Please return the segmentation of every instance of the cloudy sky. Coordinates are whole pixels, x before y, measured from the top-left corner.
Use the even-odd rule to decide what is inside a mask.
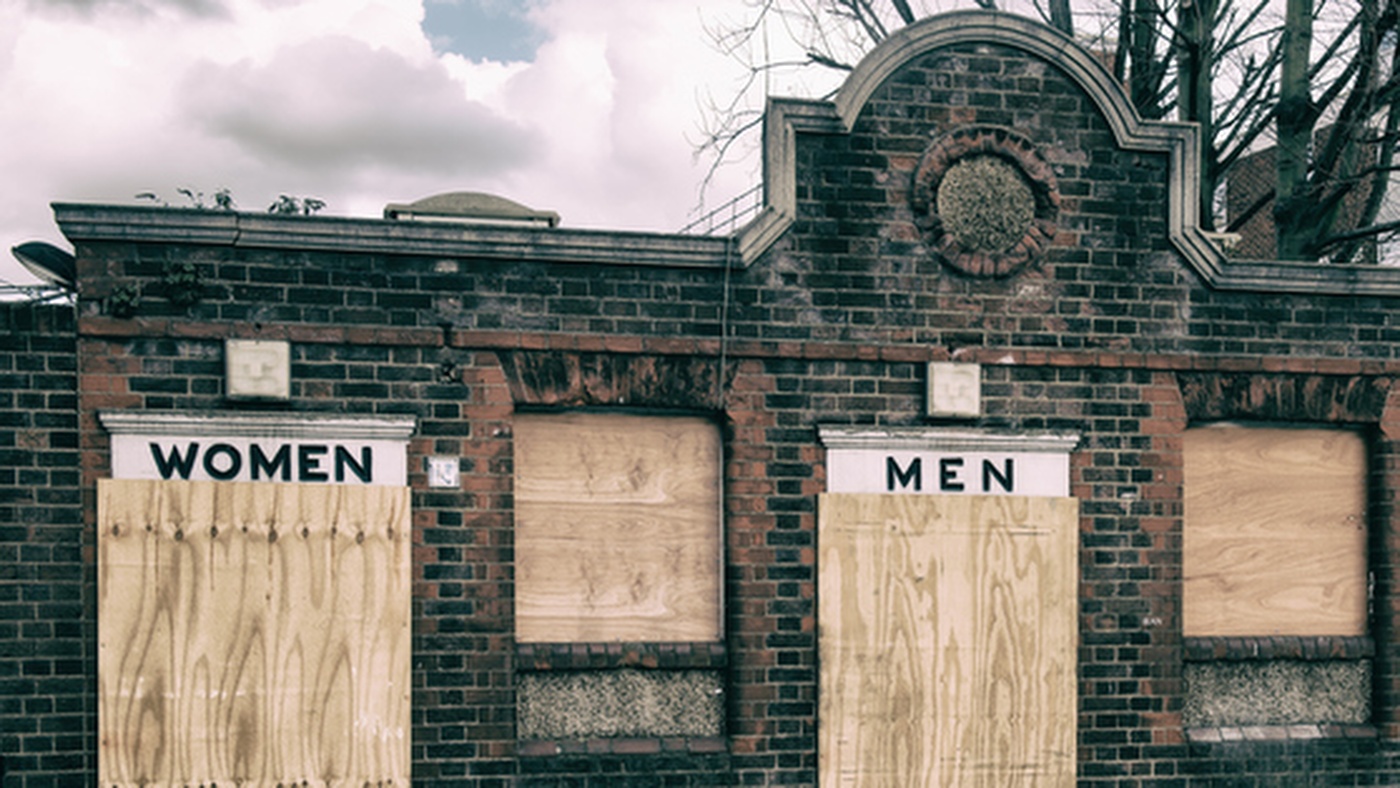
[[[718,51],[705,29],[737,24],[753,14],[748,0],[214,0],[0,0],[0,173],[6,185],[0,195],[0,282],[32,283],[7,250],[30,239],[68,246],[53,223],[49,202],[66,201],[136,204],[145,191],[172,205],[189,205],[181,189],[206,195],[228,188],[240,210],[262,211],[281,194],[325,200],[325,214],[378,217],[384,205],[456,190],[487,191],[560,214],[566,226],[674,231],[694,215],[707,163],[693,157],[708,97],[727,98],[744,73],[734,60]],[[720,171],[706,201],[712,207],[757,182],[757,159],[751,155]]]

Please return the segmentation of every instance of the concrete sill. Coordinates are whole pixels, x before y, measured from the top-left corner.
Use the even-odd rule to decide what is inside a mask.
[[[1186,739],[1191,743],[1270,742],[1323,740],[1328,739],[1376,739],[1378,734],[1375,727],[1368,725],[1301,724],[1295,725],[1240,726],[1220,727],[1198,727],[1185,729]]]
[[[728,752],[726,739],[719,737],[637,737],[633,738],[605,738],[582,740],[525,740],[517,743],[517,753],[518,757],[540,757],[594,755],[643,755],[667,753],[708,754]]]

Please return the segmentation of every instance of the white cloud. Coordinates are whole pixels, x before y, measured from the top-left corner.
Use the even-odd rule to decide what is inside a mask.
[[[534,136],[477,102],[467,101],[444,67],[434,61],[418,68],[397,53],[342,36],[310,40],[280,49],[264,66],[245,61],[228,66],[198,63],[181,80],[176,94],[181,119],[188,118],[195,128],[231,142],[270,169],[294,170],[331,179],[349,169],[371,166],[460,177],[487,175],[520,165],[529,155]]]
[[[524,171],[502,183],[508,194],[526,203],[559,211],[567,225],[673,230],[683,224],[698,198],[696,190],[705,166],[692,160],[701,104],[698,86],[705,80],[725,79],[734,63],[713,50],[701,27],[701,15],[694,6],[638,0],[617,0],[604,4],[582,0],[558,0],[535,9],[531,20],[548,34],[533,63],[510,76],[500,92],[501,107],[519,121],[568,132],[551,134],[540,170],[560,176],[540,182]],[[726,183],[715,191],[732,195],[755,175],[752,169],[725,173]]]
[[[490,191],[538,208],[557,210],[567,226],[672,231],[687,219],[704,166],[691,162],[703,81],[732,81],[732,63],[709,47],[695,6],[651,0],[551,0],[531,5],[531,23],[545,36],[532,62],[503,64],[435,52],[422,29],[423,0],[0,0],[0,107],[5,107],[5,145],[0,147],[0,172],[13,187],[0,192],[0,247],[35,238],[65,244],[52,221],[49,201],[132,202],[138,192],[155,191],[178,205],[179,186],[207,192],[228,187],[243,210],[260,210],[281,193],[323,198],[329,213],[376,216],[384,205],[453,190]],[[755,178],[756,164],[723,172],[718,194],[735,194]],[[0,280],[29,281],[6,252],[0,254]]]

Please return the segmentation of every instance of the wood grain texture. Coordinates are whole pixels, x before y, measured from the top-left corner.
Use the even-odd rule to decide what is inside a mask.
[[[516,615],[519,642],[717,641],[721,630],[720,446],[717,426],[702,418],[589,413],[519,414],[515,420]]]
[[[1078,501],[1061,498],[829,494],[821,496],[819,515],[819,773],[822,786],[1072,786],[1075,776]]]
[[[410,601],[409,494],[400,487],[104,480],[99,483],[98,568],[98,654],[99,782],[103,785],[179,786],[206,784],[409,785]]]
[[[1359,433],[1342,429],[1305,429],[1214,426],[1187,430],[1184,445],[1183,622],[1185,636],[1361,635],[1366,633],[1367,582],[1366,533],[1367,460],[1365,442]]]

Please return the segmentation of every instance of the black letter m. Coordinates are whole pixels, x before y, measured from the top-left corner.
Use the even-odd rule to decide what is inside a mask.
[[[886,464],[887,490],[893,492],[896,487],[896,482],[902,488],[907,488],[912,481],[914,491],[921,491],[921,458],[916,457],[910,463],[907,469],[901,470],[894,457],[887,457]]]

